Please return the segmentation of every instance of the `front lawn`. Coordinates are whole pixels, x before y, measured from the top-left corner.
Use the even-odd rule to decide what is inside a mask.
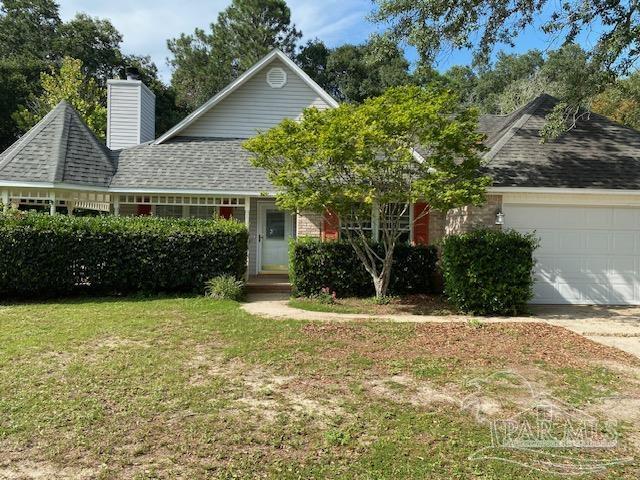
[[[557,327],[538,324],[403,324],[356,322],[335,324],[261,319],[248,315],[235,303],[196,298],[78,300],[55,303],[17,304],[0,308],[0,478],[311,478],[539,479],[557,477],[501,460],[470,460],[473,453],[491,445],[491,420],[517,414],[530,406],[532,389],[604,420],[615,410],[624,439],[617,451],[581,451],[577,454],[592,459],[635,455],[639,445],[637,427],[640,364],[632,357]],[[638,478],[639,468],[632,464],[601,472],[597,478]],[[626,410],[612,408],[611,394],[626,397]]]

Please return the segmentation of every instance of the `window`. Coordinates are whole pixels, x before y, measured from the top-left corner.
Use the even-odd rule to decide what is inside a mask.
[[[183,209],[182,205],[157,205],[155,211],[155,215],[159,217],[170,218],[182,218],[183,214]]]
[[[189,206],[189,215],[191,218],[208,219],[212,219],[216,211],[216,207],[212,206]]]
[[[268,209],[266,212],[266,239],[285,239],[285,212],[278,210],[274,210]]]
[[[379,239],[383,237],[383,223],[387,218],[389,222],[398,219],[398,227],[401,233],[399,240],[400,242],[409,243],[411,240],[411,210],[410,205],[394,204],[390,204],[384,206],[384,213],[380,221]]]
[[[373,232],[373,226],[371,210],[360,208],[353,207],[350,215],[345,218],[342,218],[340,224],[340,236],[346,235],[347,230],[351,231],[353,235],[358,236],[360,235],[359,230],[368,238],[372,238]]]
[[[377,225],[377,239],[382,239],[385,217],[389,222],[396,218],[400,224],[398,226],[401,233],[398,241],[408,243],[411,241],[411,225],[412,221],[411,214],[411,209],[409,205],[395,204],[389,204],[384,207],[384,211]],[[351,215],[344,219],[341,219],[340,232],[341,236],[346,235],[346,231],[349,230],[358,235],[359,226],[367,238],[374,238],[374,231],[376,228],[374,225],[373,213],[358,208],[357,212],[354,208]]]

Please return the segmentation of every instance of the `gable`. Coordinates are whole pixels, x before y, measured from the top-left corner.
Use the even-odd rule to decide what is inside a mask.
[[[265,65],[235,90],[179,132],[180,136],[196,137],[249,138],[276,125],[286,118],[297,119],[304,109],[313,106],[323,110],[331,106],[300,75],[277,57]],[[280,87],[281,78],[279,74],[282,70],[286,75],[286,83]]]

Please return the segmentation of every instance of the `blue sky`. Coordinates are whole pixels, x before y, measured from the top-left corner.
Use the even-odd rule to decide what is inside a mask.
[[[178,36],[181,32],[190,33],[197,27],[208,29],[208,25],[215,20],[219,12],[228,6],[232,0],[140,0],[136,1],[126,0],[59,0],[62,18],[66,20],[83,11],[90,15],[109,19],[124,36],[123,49],[126,53],[150,55],[157,65],[165,82],[170,79],[170,70],[166,63],[167,55],[166,40]],[[286,0],[292,11],[293,21],[304,34],[304,40],[318,37],[330,46],[336,46],[345,43],[362,43],[377,27],[365,20],[373,5],[371,0]],[[544,49],[549,47],[548,41],[537,28],[531,28],[519,37],[516,48],[502,48],[508,51],[522,52],[532,48]],[[469,52],[462,51],[443,55],[439,60],[438,67],[443,70],[454,64],[468,64],[471,58]],[[407,49],[409,60],[415,60],[413,52]],[[589,38],[584,36],[581,43],[589,44]]]

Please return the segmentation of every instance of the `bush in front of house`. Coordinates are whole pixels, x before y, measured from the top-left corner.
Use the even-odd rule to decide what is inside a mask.
[[[239,279],[245,274],[248,236],[245,226],[237,222],[225,220],[167,219],[148,217],[117,217],[113,216],[85,217],[53,216],[30,213],[22,216],[0,215],[0,297],[40,298],[60,296],[86,292],[94,294],[119,294],[173,292],[201,292],[205,281],[218,275],[230,275]]]
[[[244,297],[245,285],[244,281],[236,279],[234,276],[228,275],[219,275],[207,281],[205,285],[205,292],[208,297],[220,300],[230,300],[239,301]]]
[[[290,256],[290,280],[293,292],[298,295],[312,297],[319,294],[324,288],[340,297],[368,297],[375,293],[371,276],[366,271],[362,263],[357,257],[351,245],[344,241],[323,242],[314,238],[302,238],[291,241],[289,252]],[[436,247],[430,246],[416,246],[402,244],[396,246],[389,294],[396,295],[415,293],[429,293],[434,289],[433,278],[436,269],[437,255]],[[376,246],[382,254],[382,244]]]
[[[535,264],[533,253],[539,244],[534,234],[523,234],[513,231],[498,231],[482,229],[468,233],[446,237],[442,244],[442,270],[445,287],[445,293],[453,304],[463,312],[480,315],[515,315],[526,311],[527,304],[533,294],[533,269]]]

